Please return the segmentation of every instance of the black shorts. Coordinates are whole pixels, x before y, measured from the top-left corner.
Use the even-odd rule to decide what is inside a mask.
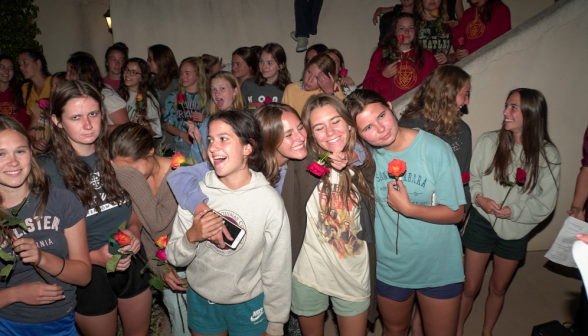
[[[469,212],[470,216],[462,238],[462,242],[465,247],[475,252],[482,253],[493,253],[499,257],[510,260],[521,260],[525,258],[527,249],[528,236],[515,240],[505,240],[499,237],[494,230],[491,223],[479,213],[477,209],[472,206]]]
[[[92,278],[89,284],[83,288],[78,286],[76,291],[77,303],[76,312],[82,315],[91,316],[97,316],[107,314],[116,308],[118,303],[118,299],[126,299],[134,297],[142,293],[150,287],[149,280],[151,276],[149,271],[145,271],[143,275],[139,273],[144,266],[140,260],[134,257],[128,269],[122,272],[107,273],[105,268],[97,265],[92,265]]]

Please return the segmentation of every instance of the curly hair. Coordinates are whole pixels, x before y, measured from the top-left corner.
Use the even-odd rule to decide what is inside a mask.
[[[291,84],[290,74],[287,68],[286,63],[287,61],[286,54],[282,46],[276,43],[268,43],[263,47],[261,51],[261,55],[264,53],[264,52],[270,54],[279,67],[278,73],[278,77],[275,83],[272,83],[276,86],[282,91],[284,91],[287,85]],[[255,83],[260,86],[264,86],[267,82],[267,79],[263,77],[261,71],[259,71],[255,80]],[[261,61],[261,56],[260,56],[259,60]]]
[[[414,48],[415,61],[419,70],[424,66],[424,62],[423,49],[421,45],[418,41],[419,30],[420,30],[416,17],[412,13],[404,13],[404,12],[397,15],[392,23],[388,32],[385,38],[379,43],[378,48],[388,49],[392,51],[398,50],[399,46],[398,39],[396,35],[397,26],[399,21],[404,18],[409,18],[413,20],[415,29],[415,35],[414,39],[411,43],[411,48]],[[380,71],[391,62],[386,58],[382,58],[379,71]]]
[[[437,135],[443,135],[452,136],[456,135],[460,122],[462,113],[456,101],[456,97],[460,90],[470,82],[470,75],[458,66],[449,65],[438,68],[431,73],[421,85],[404,112],[401,119],[415,119],[423,117],[427,119],[426,128],[432,121],[434,124],[433,133]]]

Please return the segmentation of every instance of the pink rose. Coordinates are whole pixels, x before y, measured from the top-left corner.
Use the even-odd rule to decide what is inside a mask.
[[[344,68],[341,68],[340,73],[340,74],[342,77],[346,77],[348,72],[348,70]]]
[[[165,251],[165,249],[160,249],[162,250],[158,250],[155,255],[158,259],[164,262],[167,261],[167,257]]]
[[[40,108],[48,108],[50,106],[50,102],[49,99],[43,98],[38,101],[38,103]]]
[[[319,178],[329,174],[330,170],[327,168],[315,162],[312,163],[307,165],[306,168],[308,171]]]

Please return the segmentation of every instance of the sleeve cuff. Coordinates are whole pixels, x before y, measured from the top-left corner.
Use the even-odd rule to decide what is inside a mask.
[[[283,331],[284,325],[283,323],[269,322],[268,321],[268,326],[266,330],[266,334],[267,332],[269,335],[273,335],[277,336],[282,335],[285,333]]]
[[[198,245],[198,243],[190,243],[187,238],[187,234],[184,234],[184,235],[181,240],[181,248],[185,251],[190,253],[195,251]]]

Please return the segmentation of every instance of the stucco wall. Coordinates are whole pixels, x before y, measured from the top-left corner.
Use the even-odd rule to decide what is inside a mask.
[[[549,132],[552,140],[560,151],[562,163],[560,192],[557,207],[552,220],[543,224],[529,244],[529,250],[544,250],[549,248],[567,216],[566,212],[571,204],[582,153],[582,138],[588,124],[588,96],[585,91],[588,84],[588,66],[585,60],[588,58],[588,22],[584,19],[588,12],[588,2],[584,0],[568,0],[559,2],[475,53],[469,58],[459,63],[472,77],[472,85],[469,112],[463,119],[471,126],[474,145],[481,134],[501,127],[503,109],[509,90],[521,87],[533,88],[541,91],[546,97],[549,111]],[[393,102],[396,112],[400,114],[416,90],[414,90]]]

